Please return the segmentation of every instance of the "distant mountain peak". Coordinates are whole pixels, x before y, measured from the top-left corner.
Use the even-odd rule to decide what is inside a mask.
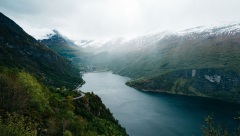
[[[71,40],[69,38],[60,33],[57,29],[53,29],[52,32],[53,30],[54,35],[56,35],[63,38],[64,39]]]
[[[50,39],[54,36],[62,37],[63,38],[69,40],[69,38],[60,33],[57,29],[51,29],[53,30],[49,30],[46,34],[37,36],[39,38],[36,38],[40,41],[46,39]]]
[[[61,35],[58,30],[54,29],[52,31],[56,34],[57,34]]]
[[[37,40],[40,41],[40,42],[48,40],[53,41],[56,43],[59,42],[62,44],[63,43],[70,46],[76,46],[74,47],[79,46],[75,43],[76,42],[72,40],[62,34],[58,30],[54,29],[48,34],[47,34],[40,39]]]

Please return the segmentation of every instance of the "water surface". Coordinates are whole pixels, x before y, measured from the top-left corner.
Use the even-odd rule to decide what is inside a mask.
[[[101,97],[102,101],[110,110],[113,114],[116,119],[118,119],[121,125],[126,128],[127,132],[130,136],[189,136],[196,135],[194,136],[202,135],[201,129],[204,122],[204,117],[214,113],[216,119],[222,122],[223,126],[227,126],[231,128],[238,126],[238,122],[232,118],[237,115],[238,109],[240,112],[240,105],[229,103],[211,99],[198,97],[193,97],[160,93],[148,92],[143,92],[129,87],[125,85],[125,82],[129,80],[129,78],[115,75],[110,72],[103,72],[99,73],[88,73],[83,76],[83,78],[86,82],[81,89],[84,92],[93,92]]]

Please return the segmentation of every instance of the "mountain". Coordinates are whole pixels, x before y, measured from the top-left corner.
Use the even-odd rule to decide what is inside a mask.
[[[84,81],[79,77],[79,73],[77,69],[72,66],[70,61],[60,56],[56,53],[44,45],[40,43],[35,39],[31,36],[27,34],[24,30],[13,21],[1,13],[0,14],[0,66],[15,67],[21,69],[25,69],[37,75],[38,78],[43,80],[45,84],[49,85],[58,86],[66,86],[71,88],[75,88],[78,85]]]
[[[240,64],[240,24],[239,22],[216,26],[206,27],[198,27],[176,32],[166,32],[147,35],[135,38],[126,42],[115,43],[111,51],[104,51],[91,58],[92,65],[99,67],[105,67],[117,74],[131,77],[135,80],[129,82],[126,84],[141,90],[147,90],[189,95],[211,97],[234,102],[240,103],[240,88],[239,84],[240,80],[240,68],[238,67]],[[103,58],[102,61],[98,58]]]
[[[106,135],[127,136],[126,131],[113,116],[111,112],[106,107],[102,102],[100,98],[92,93],[84,93],[75,88],[84,82],[83,81],[79,74],[79,70],[75,68],[71,65],[71,61],[62,57],[29,35],[19,26],[13,21],[1,13],[0,14],[0,97],[0,127],[1,135],[6,136],[11,135],[18,136],[27,135],[31,136],[44,135],[48,136],[59,135]]]
[[[85,51],[84,53],[82,47],[75,44],[74,41],[71,40],[65,36],[64,36],[57,31],[58,30],[53,30],[53,32],[52,33],[47,35],[44,39],[40,39],[38,40],[40,43],[45,45],[51,49],[56,52],[63,57],[68,59],[75,64],[79,66],[80,64],[80,66],[84,63],[86,59],[84,58],[86,55]]]

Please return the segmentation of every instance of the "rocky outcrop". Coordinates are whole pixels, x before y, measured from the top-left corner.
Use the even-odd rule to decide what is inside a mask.
[[[153,78],[145,78],[131,81],[126,84],[137,89],[143,90],[156,91],[166,92],[178,94],[192,95],[197,96],[202,96],[211,97],[227,101],[235,102],[240,104],[240,74],[236,72],[230,70],[216,69],[191,69],[185,70],[170,72]]]

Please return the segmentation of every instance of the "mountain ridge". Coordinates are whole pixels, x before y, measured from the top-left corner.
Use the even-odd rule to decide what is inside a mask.
[[[26,33],[22,28],[13,21],[1,13],[0,16],[0,42],[1,46],[0,55],[0,64],[12,67],[16,67],[22,69],[26,69],[36,74],[38,77],[43,79],[46,84],[57,86],[58,85],[64,85],[73,88],[83,81],[81,78],[76,76],[78,70],[74,68],[70,65],[71,62],[55,53],[55,52],[51,50],[47,47],[43,45],[31,36]],[[59,78],[61,74],[66,76],[66,79]],[[72,82],[67,81],[72,78]]]
[[[239,93],[240,89],[238,85],[240,79],[239,75],[240,71],[239,67],[240,63],[239,59],[240,45],[240,23],[236,23],[233,25],[227,26],[215,27],[212,29],[204,29],[204,31],[193,31],[187,30],[187,32],[181,32],[180,34],[167,32],[158,34],[149,35],[133,39],[120,45],[121,44],[115,44],[111,50],[106,50],[92,57],[89,65],[106,68],[113,71],[114,73],[133,78],[134,80],[127,83],[130,86],[142,90],[165,90],[165,92],[169,92],[190,95],[188,94],[206,96],[223,100],[239,103]],[[219,83],[211,82],[215,77],[215,75],[222,77]],[[186,75],[191,75],[192,70],[197,70],[197,77],[185,76]],[[210,90],[207,92],[204,90]]]

